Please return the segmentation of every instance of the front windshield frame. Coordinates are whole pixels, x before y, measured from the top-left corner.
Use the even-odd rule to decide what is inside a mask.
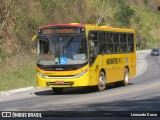
[[[40,36],[38,37],[38,41],[39,41],[37,45],[37,64],[44,65],[53,65],[51,66],[55,65],[57,66],[58,65],[76,65],[83,64],[88,62],[88,54],[87,41],[87,37],[84,35],[72,35],[68,36]],[[78,49],[80,43],[81,42],[83,41],[84,43],[84,48],[81,50],[84,50],[85,53],[82,52],[82,54],[80,53],[73,55],[74,59],[72,58],[64,57],[64,46],[63,44],[59,44],[59,48],[57,48],[58,52],[59,52],[59,56],[56,56],[57,51],[56,53],[52,48],[54,48],[54,44],[52,44],[53,40],[53,39],[58,42],[58,39],[61,43],[61,39],[63,42],[65,38],[72,43],[76,42],[75,43],[77,44],[77,48],[76,45],[70,45]],[[39,57],[41,52],[40,47],[41,45],[40,41],[42,41],[49,45],[49,50],[50,54],[48,54],[48,58],[53,60],[50,60],[50,63],[46,61],[43,63],[41,58]],[[66,63],[67,60],[67,63],[63,64],[61,59],[64,59]],[[74,53],[76,51],[75,49]],[[83,57],[83,59],[80,58]],[[54,58],[54,63],[53,61]]]

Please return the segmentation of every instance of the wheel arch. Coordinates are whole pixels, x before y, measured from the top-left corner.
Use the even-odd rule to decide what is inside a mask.
[[[106,72],[104,68],[103,68],[99,71],[102,72],[100,71],[104,72],[104,73],[106,77]]]
[[[126,66],[124,67],[128,69],[128,72],[130,72],[129,66]]]

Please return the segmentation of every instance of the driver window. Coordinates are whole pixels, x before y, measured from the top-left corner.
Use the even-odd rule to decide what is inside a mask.
[[[90,42],[90,57],[91,55],[90,60],[91,64],[95,59],[97,55],[97,50],[98,52],[97,48],[98,50],[97,43],[98,42]]]

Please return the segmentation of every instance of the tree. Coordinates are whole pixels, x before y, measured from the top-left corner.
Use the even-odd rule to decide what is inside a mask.
[[[134,15],[135,11],[134,10],[130,8],[130,6],[126,4],[122,1],[121,1],[119,6],[115,9],[113,21],[114,21],[114,24],[115,22],[117,26],[124,27],[128,27],[130,25],[130,21],[131,19]]]
[[[111,1],[112,0],[95,0],[94,2],[96,6],[95,7],[95,13],[94,13],[97,18],[97,20],[96,24],[99,25],[103,25],[107,23],[108,25],[109,21],[109,20],[112,16],[112,9],[113,5],[111,5],[115,3],[115,0]]]

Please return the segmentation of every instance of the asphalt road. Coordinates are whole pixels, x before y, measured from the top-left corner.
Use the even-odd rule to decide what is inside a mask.
[[[145,71],[141,71],[141,73],[137,73],[139,76],[131,79],[129,85],[125,87],[117,87],[113,84],[109,85],[105,91],[99,92],[91,91],[87,91],[82,88],[72,89],[68,89],[61,95],[54,95],[51,89],[44,89],[40,90],[17,94],[9,96],[5,96],[0,98],[0,111],[55,111],[55,115],[57,111],[84,111],[78,115],[80,116],[85,113],[93,117],[95,117],[97,113],[94,112],[98,111],[102,117],[103,115],[101,113],[106,114],[102,111],[130,111],[130,113],[137,111],[144,111],[139,113],[141,113],[149,111],[154,114],[157,110],[160,116],[160,56],[151,56],[149,51],[145,51],[137,54],[137,63],[138,67],[137,70],[141,69],[139,64],[143,64],[140,62],[145,62],[140,59],[145,59],[147,67]],[[125,117],[125,112],[120,113],[116,115],[123,114]],[[69,113],[62,112],[65,114],[69,114]],[[74,116],[72,112],[70,115]],[[109,114],[115,114],[113,112]],[[86,112],[91,111],[93,112]]]

